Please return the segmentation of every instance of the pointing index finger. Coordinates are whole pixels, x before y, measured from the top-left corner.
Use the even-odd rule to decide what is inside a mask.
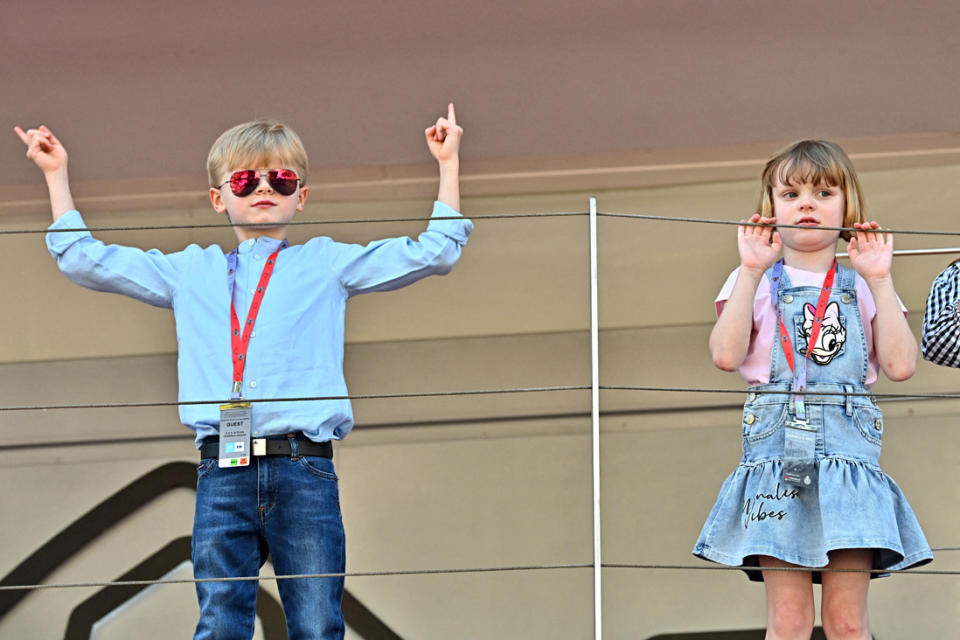
[[[454,105],[451,101],[448,105],[448,114],[447,118],[450,124],[456,125],[456,119],[455,114]]]
[[[30,140],[28,136],[19,126],[15,126],[14,129],[21,141],[25,144],[29,146]]]

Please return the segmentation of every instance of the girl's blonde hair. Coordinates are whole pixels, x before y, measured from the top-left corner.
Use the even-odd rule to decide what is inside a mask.
[[[801,140],[782,150],[767,162],[762,175],[762,191],[758,207],[759,213],[766,218],[774,216],[772,190],[778,181],[784,185],[813,184],[824,184],[841,189],[845,197],[843,227],[852,227],[853,222],[866,222],[864,199],[858,177],[850,159],[838,144],[824,140]],[[844,230],[840,235],[845,240],[850,240],[851,234]]]
[[[275,161],[279,162],[284,166],[268,168],[285,168],[295,170],[302,184],[306,183],[308,164],[306,151],[298,135],[290,128],[282,123],[273,121],[255,121],[234,126],[221,134],[213,144],[208,155],[207,164],[208,178],[210,186],[215,188],[219,186],[225,172],[244,169],[257,169]]]

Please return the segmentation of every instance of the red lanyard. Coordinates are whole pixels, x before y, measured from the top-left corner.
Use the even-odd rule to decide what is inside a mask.
[[[788,332],[782,320],[777,301],[783,264],[781,259],[774,267],[771,285],[772,293],[772,301],[777,311],[780,337],[786,359],[791,370],[795,373],[794,384],[795,389],[806,386],[806,364],[818,339],[835,276],[838,267],[836,259],[826,275],[822,286],[808,343],[804,360],[799,373],[795,371],[793,348]]]
[[[278,255],[282,247],[268,257],[252,300],[242,334],[237,313],[232,300],[232,286],[231,290],[231,340],[233,364],[233,374],[232,399],[237,399],[241,397],[243,375],[249,341],[267,285],[270,279]]]

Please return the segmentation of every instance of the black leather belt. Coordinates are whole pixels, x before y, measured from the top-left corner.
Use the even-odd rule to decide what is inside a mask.
[[[291,441],[295,439],[298,455],[303,456],[318,456],[333,459],[333,448],[330,441],[320,442],[313,441],[300,433],[264,438],[251,438],[251,453],[252,457],[265,456],[280,456],[291,457],[292,453]],[[201,459],[218,458],[219,454],[219,438],[215,436],[209,436],[201,442],[200,453]]]

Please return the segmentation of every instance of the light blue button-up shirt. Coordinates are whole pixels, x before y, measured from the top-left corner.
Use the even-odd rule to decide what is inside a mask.
[[[343,370],[345,308],[347,299],[355,294],[397,289],[432,274],[446,274],[456,263],[474,225],[463,217],[453,220],[432,220],[416,241],[404,236],[361,245],[338,243],[327,237],[316,237],[303,244],[281,250],[261,306],[247,352],[242,394],[245,399],[314,397],[348,395]],[[95,290],[124,294],[152,305],[174,309],[178,342],[179,401],[229,399],[233,376],[230,334],[230,296],[228,291],[226,254],[218,244],[205,248],[193,244],[174,254],[101,243],[85,231],[48,233],[47,244],[61,271],[73,282]],[[343,438],[354,426],[349,400],[262,402],[252,404],[252,435],[256,437],[301,431],[309,438],[320,441]],[[234,303],[242,325],[267,257],[279,247],[280,241],[264,237],[239,244]],[[196,442],[219,431],[219,406],[213,405],[180,405],[181,422],[196,431]],[[69,211],[51,225],[50,229],[86,227],[78,211]],[[436,201],[432,217],[460,216],[454,209]]]

